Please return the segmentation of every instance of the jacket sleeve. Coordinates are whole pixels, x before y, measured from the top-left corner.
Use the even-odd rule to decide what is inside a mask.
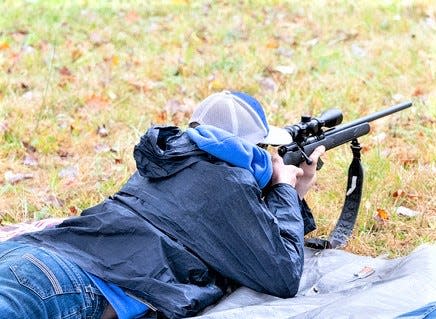
[[[285,188],[290,188],[290,192],[294,193],[296,192],[294,188],[288,184],[280,183],[276,184],[269,188],[268,193],[266,193],[265,200],[268,206],[271,211],[279,210],[282,206],[283,200],[290,199],[292,202],[289,204],[293,207],[299,205],[304,224],[304,235],[305,235],[316,229],[316,224],[312,212],[307,203],[304,199],[302,200],[296,195],[297,201],[295,201],[295,196],[288,197],[287,192],[282,189]],[[280,222],[280,215],[275,214]],[[272,193],[271,190],[276,190]]]
[[[223,275],[245,286],[257,291],[284,298],[292,297],[298,292],[299,284],[303,269],[304,257],[304,222],[301,213],[301,205],[296,191],[292,186],[285,184],[279,184],[274,186],[266,196],[265,201],[261,199],[260,190],[246,185],[239,194],[239,201],[233,201],[233,207],[228,209],[220,222],[227,224],[226,229],[216,227],[216,235],[209,244],[209,252],[205,252],[204,246],[200,250],[202,255],[210,265]]]
[[[298,289],[300,279],[302,274],[304,261],[304,243],[305,225],[302,213],[304,208],[302,203],[299,198],[295,188],[288,184],[277,184],[272,186],[265,198],[265,202],[269,210],[277,220],[277,224],[279,229],[279,233],[289,255],[289,261],[286,265],[294,275],[293,278],[294,282],[288,282],[290,293],[287,297],[295,295]]]

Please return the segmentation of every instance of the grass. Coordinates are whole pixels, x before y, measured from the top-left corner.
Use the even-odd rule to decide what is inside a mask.
[[[132,151],[142,133],[153,123],[172,123],[186,127],[189,113],[198,101],[215,91],[227,88],[246,91],[257,97],[267,108],[270,121],[280,126],[298,122],[300,114],[318,114],[333,105],[341,108],[346,122],[404,100],[414,100],[413,108],[373,123],[370,135],[361,138],[366,178],[360,214],[354,233],[346,249],[360,254],[397,256],[407,254],[421,243],[436,242],[435,167],[436,67],[436,5],[431,1],[217,1],[150,1],[145,4],[138,1],[5,1],[0,2],[0,174],[0,214],[3,224],[57,216],[75,215],[117,191],[135,169]],[[317,219],[318,229],[312,236],[327,236],[336,222],[342,203],[350,153],[347,145],[328,152],[315,189],[308,198]],[[416,217],[408,218],[394,213],[400,205],[420,212]],[[10,174],[27,174],[32,177],[13,183],[6,177]],[[390,218],[381,222],[373,218],[378,209],[384,209]],[[279,66],[286,66],[289,72],[281,72]],[[108,133],[98,131],[104,125]]]

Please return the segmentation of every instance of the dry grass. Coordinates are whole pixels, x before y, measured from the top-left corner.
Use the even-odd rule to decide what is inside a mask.
[[[307,1],[217,1],[118,2],[64,1],[6,1],[0,4],[0,204],[0,215],[4,224],[55,216],[75,215],[118,190],[135,169],[132,157],[133,146],[151,123],[171,123],[186,126],[187,116],[197,102],[212,92],[226,88],[247,91],[260,99],[269,111],[270,121],[280,125],[296,123],[302,113],[316,114],[335,105],[342,108],[346,122],[406,99],[414,100],[414,108],[374,123],[371,134],[361,139],[365,149],[363,156],[366,173],[364,194],[358,223],[347,249],[354,252],[373,255],[384,253],[394,256],[406,254],[423,242],[436,242],[435,172],[436,60],[436,7],[432,1]],[[309,198],[320,227],[314,235],[325,236],[334,225],[342,202],[350,153],[346,146],[328,152],[316,188]],[[395,213],[397,206],[405,206],[420,213],[417,217],[407,218]],[[378,209],[384,209],[390,218],[380,223],[373,216]]]

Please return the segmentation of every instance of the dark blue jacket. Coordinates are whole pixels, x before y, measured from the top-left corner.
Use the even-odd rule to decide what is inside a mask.
[[[275,185],[264,195],[252,174],[246,169],[230,165],[199,149],[186,134],[175,127],[154,127],[147,132],[135,148],[135,154],[138,170],[118,193],[98,205],[83,211],[81,216],[68,219],[56,228],[28,234],[14,239],[38,244],[54,250],[76,263],[85,270],[120,286],[153,306],[170,318],[191,316],[218,300],[224,294],[228,281],[246,286],[258,291],[285,298],[294,296],[297,292],[303,265],[303,238],[305,225],[306,232],[314,228],[312,216],[307,209],[301,210],[302,205],[294,188],[286,184]]]

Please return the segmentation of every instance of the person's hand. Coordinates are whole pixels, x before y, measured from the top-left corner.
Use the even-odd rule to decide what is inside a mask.
[[[299,177],[303,176],[303,169],[300,168],[293,165],[285,165],[282,158],[277,154],[273,154],[272,157],[273,175],[272,173],[271,186],[280,183],[284,183],[289,184],[294,187],[296,186]]]
[[[313,162],[310,166],[306,162],[300,163],[300,169],[302,169],[303,173],[298,179],[295,185],[295,187],[301,200],[305,196],[309,189],[314,185],[316,178],[316,169],[318,160],[325,152],[325,146],[318,146],[309,157]]]

